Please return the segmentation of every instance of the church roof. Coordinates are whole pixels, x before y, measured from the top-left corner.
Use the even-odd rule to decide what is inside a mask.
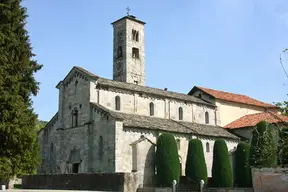
[[[91,78],[97,81],[98,86],[105,88],[109,87],[121,89],[126,90],[133,91],[141,93],[156,95],[163,97],[169,98],[176,99],[189,102],[202,104],[208,106],[215,107],[215,105],[193,96],[182,93],[173,92],[161,89],[144,86],[135,84],[117,81],[104,78],[98,76],[81,67],[75,66],[74,66],[70,72],[69,73],[69,74],[73,72],[75,70],[79,71],[85,74]],[[66,77],[68,77],[68,75],[67,75],[63,81],[65,81]]]
[[[199,89],[217,99],[219,99],[232,102],[239,103],[256,106],[260,107],[271,108],[278,108],[277,106],[259,101],[248,96],[239,94],[231,93],[213,89],[196,86],[189,92],[189,95],[194,93],[195,91]]]
[[[181,121],[177,121],[170,119],[159,118],[147,116],[143,116],[134,114],[123,113],[112,111],[108,109],[103,106],[96,103],[90,103],[95,107],[109,114],[113,117],[123,122],[123,126],[126,127],[145,129],[153,130],[164,131],[179,133],[183,133],[197,135],[201,136],[214,137],[233,139],[238,140],[239,138],[233,134],[221,127],[209,125],[201,124],[194,123]]]
[[[136,19],[136,17],[132,15],[128,15],[130,16],[125,16],[111,23],[112,25],[122,20],[127,19],[137,22],[141,24],[145,25],[146,23],[138,19]]]
[[[202,100],[194,96],[189,95],[181,93],[174,92],[168,91],[161,89],[144,86],[135,84],[117,81],[107,79],[103,78],[99,78],[97,81],[100,86],[108,87],[112,87],[117,88],[124,89],[141,93],[151,94],[180,100],[185,101],[196,103],[200,103],[206,105],[215,107],[213,106],[216,106],[212,104]]]
[[[249,127],[253,127],[257,125],[260,121],[266,121],[269,123],[288,123],[288,117],[274,112],[267,112],[263,113],[258,113],[254,114],[246,115],[236,120],[225,126],[225,128],[231,129],[244,128]]]

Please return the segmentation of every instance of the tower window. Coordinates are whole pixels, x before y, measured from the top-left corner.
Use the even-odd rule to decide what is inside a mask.
[[[154,103],[152,101],[149,105],[150,111],[150,116],[154,116]]]
[[[117,95],[115,98],[115,110],[118,110],[119,111],[121,106],[120,99],[119,95],[118,97]]]
[[[117,50],[117,58],[121,58],[123,54],[122,55],[123,51],[122,53],[122,47],[120,45]]]
[[[134,58],[139,59],[139,49],[134,47],[132,49],[132,57]]]
[[[139,41],[139,32],[136,30],[132,29],[132,40],[139,42],[137,41]]]
[[[209,114],[206,110],[205,115],[205,123],[208,124],[209,124]]]
[[[178,110],[179,120],[183,120],[183,108],[181,107],[180,106]]]

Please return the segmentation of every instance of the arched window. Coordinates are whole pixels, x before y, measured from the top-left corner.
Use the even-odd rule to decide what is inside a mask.
[[[117,58],[123,57],[122,56],[122,47],[120,45],[117,50]]]
[[[103,143],[103,138],[101,135],[99,138],[99,146],[97,147],[99,147],[98,151],[99,159],[102,160],[103,158],[104,151],[103,146],[104,146]]]
[[[121,105],[120,101],[120,97],[118,96],[116,96],[115,99],[115,110],[120,110]]]
[[[150,111],[150,116],[154,116],[154,103],[152,101],[149,105]]]
[[[74,108],[72,112],[72,127],[77,127],[78,125],[78,112],[77,108]]]
[[[183,120],[183,111],[182,107],[179,107],[178,111],[179,119],[179,120]]]
[[[53,153],[54,148],[54,144],[52,143],[51,142],[50,148],[50,152]]]
[[[208,124],[209,124],[209,114],[206,110],[205,115],[205,123]]]
[[[76,94],[77,90],[78,81],[76,79],[75,83],[75,87],[74,94]]]
[[[206,144],[206,152],[210,152],[210,146],[208,142]]]

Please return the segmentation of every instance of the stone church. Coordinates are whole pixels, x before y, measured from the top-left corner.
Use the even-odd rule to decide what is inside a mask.
[[[185,166],[189,139],[198,138],[202,140],[209,177],[211,174],[214,139],[223,138],[227,142],[228,150],[234,150],[240,139],[220,126],[220,115],[216,105],[193,95],[172,92],[165,89],[159,89],[145,86],[145,58],[144,23],[132,15],[128,15],[112,23],[114,32],[113,43],[113,80],[102,78],[80,67],[74,66],[64,79],[55,86],[59,89],[59,101],[58,110],[46,126],[38,132],[38,136],[41,149],[41,164],[38,169],[38,174],[53,173],[75,173],[104,172],[112,173],[123,172],[132,172],[141,176],[144,185],[151,183],[155,171],[154,156],[156,148],[157,137],[163,133],[171,133],[176,137],[181,165],[182,175],[185,175]]]

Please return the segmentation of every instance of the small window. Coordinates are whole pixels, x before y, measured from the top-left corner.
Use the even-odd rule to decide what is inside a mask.
[[[75,87],[74,94],[76,94],[77,90],[78,81],[76,79],[75,83]]]
[[[210,151],[210,146],[208,142],[206,144],[206,152],[209,153]]]
[[[72,127],[77,127],[78,125],[78,110],[75,108],[72,112]]]
[[[137,41],[139,41],[139,32],[136,30],[132,29],[132,40],[139,42]]]
[[[149,105],[150,111],[150,116],[154,116],[154,103],[152,101]]]
[[[202,94],[200,92],[198,96],[200,98],[202,98]]]
[[[123,54],[122,49],[122,47],[120,45],[117,50],[117,58],[121,58]]]
[[[183,120],[183,108],[181,107],[180,106],[178,110],[179,120]]]
[[[118,97],[117,95],[115,98],[115,110],[118,110],[119,111],[121,106],[120,99],[119,95]]]
[[[179,151],[180,149],[180,139],[177,139],[176,141],[177,143],[177,147]]]
[[[102,160],[103,159],[104,151],[103,146],[104,148],[103,138],[101,135],[99,138],[99,144],[98,148],[99,146],[98,151],[99,159]]]
[[[53,153],[54,149],[54,145],[55,144],[51,143],[50,150],[51,153]]]
[[[206,110],[205,115],[205,123],[208,124],[209,124],[209,114]]]
[[[132,49],[132,57],[134,58],[139,59],[139,49],[134,47]]]

